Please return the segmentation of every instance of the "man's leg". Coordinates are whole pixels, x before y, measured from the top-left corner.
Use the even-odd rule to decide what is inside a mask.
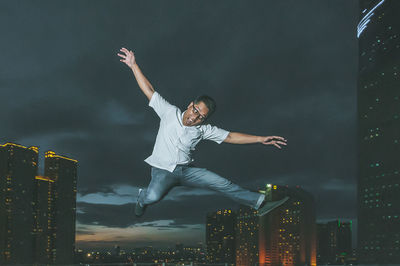
[[[151,171],[151,175],[152,177],[148,187],[140,191],[139,193],[135,211],[136,216],[140,216],[143,215],[145,207],[148,205],[153,204],[159,201],[164,197],[165,197],[169,190],[173,187],[179,184],[179,181],[176,175],[167,171],[168,170],[160,169],[152,166]]]
[[[192,167],[186,166],[188,167],[183,167],[181,181],[181,185],[195,187],[212,189],[212,190],[220,192],[234,200],[240,203],[251,207],[258,210],[260,206],[263,202],[265,197],[263,194],[250,191],[239,186],[233,183],[227,179],[220,176],[219,175],[204,168],[200,168]]]

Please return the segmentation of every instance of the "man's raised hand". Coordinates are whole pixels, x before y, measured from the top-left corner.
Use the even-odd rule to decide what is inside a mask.
[[[124,54],[117,53],[118,56],[121,57],[120,61],[125,63],[125,64],[131,68],[136,64],[135,56],[133,52],[128,50],[125,48],[121,48],[120,51]]]
[[[270,136],[266,137],[262,137],[261,143],[267,145],[274,145],[280,149],[282,148],[278,145],[286,145],[287,140],[282,137],[278,136]]]

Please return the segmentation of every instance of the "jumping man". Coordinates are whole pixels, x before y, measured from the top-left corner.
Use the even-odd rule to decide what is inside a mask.
[[[157,92],[153,88],[151,84],[142,73],[136,62],[134,53],[122,47],[119,54],[120,61],[124,63],[132,70],[140,88],[149,100],[149,104],[160,118],[160,125],[152,155],[145,160],[151,167],[151,181],[147,188],[139,190],[135,211],[135,215],[139,217],[143,215],[147,205],[154,204],[162,199],[172,187],[180,185],[192,187],[206,188],[220,192],[238,202],[258,210],[258,215],[262,216],[284,203],[288,197],[278,201],[266,202],[264,194],[249,191],[214,173],[204,168],[197,168],[192,163],[191,152],[201,140],[211,140],[219,144],[223,142],[237,144],[261,143],[265,145],[273,145],[280,149],[280,145],[286,145],[287,140],[278,136],[258,136],[228,131],[205,123],[215,110],[216,106],[215,102],[211,97],[204,95],[197,98],[189,104],[183,113],[179,108],[169,103]]]

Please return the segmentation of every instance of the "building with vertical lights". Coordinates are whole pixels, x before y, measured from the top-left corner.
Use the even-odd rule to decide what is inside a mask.
[[[345,222],[337,220],[329,222],[317,224],[317,261],[319,265],[324,264],[342,264],[346,263],[348,259],[352,257],[352,222]]]
[[[38,147],[25,147],[21,145],[10,143],[0,145],[0,242],[0,264],[32,264],[34,261],[34,249],[35,247],[34,238],[34,179],[37,174],[38,168]]]
[[[42,264],[50,264],[52,261],[52,242],[50,226],[53,220],[54,200],[54,196],[55,182],[51,178],[43,176],[36,176],[35,179],[34,191],[35,201],[35,236],[36,234],[35,243],[35,262]]]
[[[72,264],[74,260],[75,238],[75,224],[77,161],[69,158],[58,155],[51,151],[45,153],[45,176],[38,176],[38,147],[32,147],[28,148],[18,144],[7,143],[0,146],[0,253],[0,264]]]
[[[285,196],[291,197],[284,205],[261,217],[257,217],[257,212],[245,206],[241,206],[237,213],[236,232],[236,265],[240,266],[261,265],[265,266],[270,265],[316,265],[316,240],[315,211],[314,200],[310,193],[306,192],[299,187],[291,188],[268,184],[260,192],[265,193],[267,200],[272,201],[281,199]]]
[[[338,220],[337,223],[337,248],[338,260],[342,263],[343,263],[348,259],[346,258],[352,257],[353,253],[352,244],[352,221],[346,222]]]
[[[52,264],[73,264],[74,260],[75,244],[75,232],[76,210],[77,175],[77,161],[73,159],[58,155],[51,151],[47,151],[45,154],[45,170],[44,175],[54,181],[53,191],[51,193],[52,202],[51,203],[50,213],[51,218],[48,222],[50,251],[51,251]]]
[[[400,84],[399,79],[400,71],[400,23],[398,17],[400,10],[400,1],[378,0],[360,0],[360,22],[357,28],[357,36],[359,40],[359,69],[358,92],[358,197],[358,251],[360,263],[383,263],[400,264],[400,196],[400,136]]]
[[[289,188],[285,186],[278,186],[268,184],[265,188],[265,194],[267,199],[273,201],[278,200],[286,196],[291,197],[284,205],[266,215],[260,217],[259,236],[259,264],[264,265],[316,265],[316,243],[315,204],[312,195],[299,187],[293,188]]]
[[[223,210],[219,210],[208,214],[206,222],[206,242],[207,248],[206,257],[208,263],[220,263],[235,264],[235,228],[236,214],[229,209],[225,209]]]
[[[257,211],[247,206],[242,205],[237,212],[236,225],[236,265],[241,266],[250,265],[254,265],[258,264],[259,259],[258,252],[259,230],[259,218],[257,214]]]

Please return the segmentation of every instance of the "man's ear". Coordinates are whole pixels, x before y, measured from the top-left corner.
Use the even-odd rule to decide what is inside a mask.
[[[192,103],[191,101],[187,107],[188,108],[193,104],[193,100]]]

